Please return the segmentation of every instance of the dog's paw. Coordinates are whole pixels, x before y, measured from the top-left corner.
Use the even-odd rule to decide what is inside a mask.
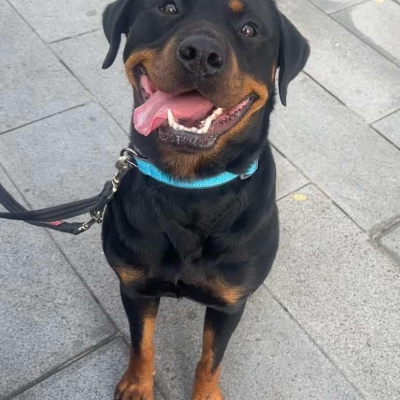
[[[123,378],[116,387],[114,397],[115,400],[154,400],[154,396],[153,385],[149,383],[144,384],[139,382],[139,383],[132,382],[127,379]]]
[[[193,394],[192,400],[224,400],[224,399],[220,390],[217,386],[212,390],[214,391],[206,390],[202,390],[200,389],[195,391]]]

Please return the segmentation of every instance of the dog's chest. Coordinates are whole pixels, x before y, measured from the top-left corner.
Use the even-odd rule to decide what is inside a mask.
[[[220,278],[207,278],[203,277],[202,280],[195,281],[190,279],[186,280],[184,277],[174,282],[169,281],[162,279],[154,279],[150,278],[144,281],[143,284],[135,289],[141,294],[145,296],[156,297],[163,297],[186,298],[210,306],[221,306],[232,305],[239,301],[243,294],[243,289],[238,286],[236,287],[226,282]]]
[[[243,295],[243,282],[247,279],[245,270],[247,255],[238,247],[231,247],[223,240],[224,246],[211,236],[203,240],[194,235],[195,239],[191,238],[186,234],[185,238],[190,240],[190,246],[182,245],[186,258],[182,259],[175,246],[171,246],[169,250],[164,255],[162,262],[157,265],[150,266],[148,272],[136,289],[143,295],[149,296],[184,297],[207,305],[222,306],[236,303]]]

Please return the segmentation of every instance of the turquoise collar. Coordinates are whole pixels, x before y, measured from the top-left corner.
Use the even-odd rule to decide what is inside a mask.
[[[192,180],[178,180],[173,178],[159,169],[149,161],[139,157],[135,156],[136,166],[141,173],[169,186],[185,189],[207,189],[223,185],[232,181],[238,178],[242,180],[246,179],[252,176],[258,170],[258,160],[254,161],[245,173],[239,175],[228,172],[224,172],[215,176],[208,178]]]

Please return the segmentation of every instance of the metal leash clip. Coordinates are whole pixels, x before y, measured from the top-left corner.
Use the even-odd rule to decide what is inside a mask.
[[[126,148],[121,151],[119,159],[117,161],[115,166],[118,171],[114,176],[112,180],[113,189],[108,198],[112,198],[115,193],[118,189],[120,185],[122,180],[128,171],[134,167],[137,168],[135,161],[134,163],[135,158],[134,157],[139,155],[135,151],[129,148]]]
[[[135,161],[135,156],[138,157],[140,156],[133,150],[129,148],[126,148],[121,151],[120,156],[115,165],[117,172],[111,180],[112,188],[107,198],[110,201],[118,189],[123,179],[127,172],[133,168],[137,168]],[[94,224],[98,223],[98,224],[102,223],[106,207],[106,204],[103,209],[98,211],[93,211],[90,213],[91,219],[87,222],[83,224],[79,230],[81,231],[85,231],[91,228]]]
[[[91,212],[90,214],[92,218],[87,222],[83,224],[82,225],[79,229],[80,232],[85,231],[86,231],[89,229],[96,223],[100,224],[103,220],[103,214],[104,216],[105,207],[103,211]]]

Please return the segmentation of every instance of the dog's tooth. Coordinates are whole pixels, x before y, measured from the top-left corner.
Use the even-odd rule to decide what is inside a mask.
[[[203,124],[202,130],[205,132],[203,133],[207,133],[213,121],[212,116],[211,116],[207,118],[204,125]]]
[[[177,124],[179,123],[173,122],[172,128],[176,130],[179,130],[179,126],[181,125]]]
[[[168,122],[171,128],[177,129],[177,127],[179,124],[178,122],[174,116],[171,110],[169,109],[167,112],[168,118]]]
[[[191,128],[190,131],[194,133],[197,133],[197,128]]]
[[[175,120],[171,110],[169,108],[167,112],[168,118],[168,123],[170,127],[173,127]]]
[[[213,114],[217,116],[221,115],[224,109],[222,108],[217,108],[214,112]]]
[[[188,129],[184,126],[180,124],[178,124],[179,130],[185,131],[186,130]]]

